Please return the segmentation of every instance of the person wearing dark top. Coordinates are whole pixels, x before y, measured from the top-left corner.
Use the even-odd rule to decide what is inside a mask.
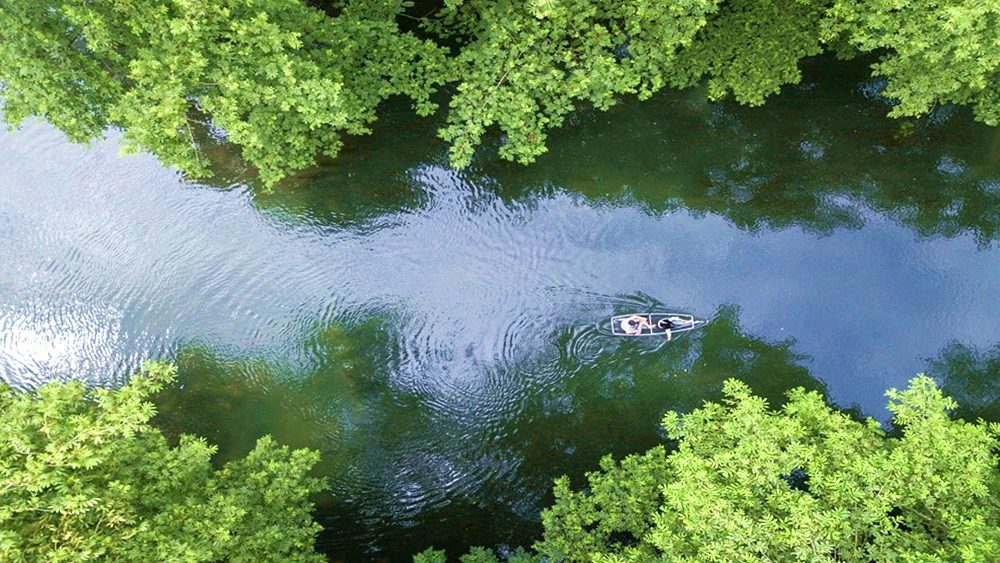
[[[689,323],[687,320],[676,316],[670,316],[657,321],[657,327],[661,329],[665,330],[665,341],[672,341],[672,334],[671,329],[676,328],[680,325]]]

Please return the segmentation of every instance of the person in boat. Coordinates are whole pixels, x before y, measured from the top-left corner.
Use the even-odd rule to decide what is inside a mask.
[[[625,334],[630,335],[634,335],[641,334],[644,327],[652,330],[652,325],[647,317],[640,315],[633,315],[622,320],[620,325]]]
[[[684,325],[690,324],[690,320],[677,316],[671,316],[659,320],[656,326],[664,331],[666,341],[672,341],[672,328],[677,328]]]

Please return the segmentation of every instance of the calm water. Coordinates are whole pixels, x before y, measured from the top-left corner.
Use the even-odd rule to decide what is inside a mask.
[[[243,454],[262,433],[322,450],[331,492],[319,500],[321,547],[337,560],[396,559],[427,546],[516,545],[533,541],[553,477],[594,469],[601,454],[640,451],[663,439],[657,422],[668,409],[690,409],[718,395],[724,377],[738,376],[775,401],[791,386],[817,388],[842,407],[885,419],[883,391],[928,370],[965,404],[964,414],[998,418],[1000,399],[1000,254],[1000,134],[947,107],[920,121],[886,121],[878,83],[823,62],[798,86],[759,110],[703,102],[699,92],[682,92],[600,113],[584,112],[551,139],[551,152],[530,168],[509,165],[484,154],[469,172],[448,170],[432,123],[389,109],[375,136],[353,141],[340,159],[307,172],[266,195],[238,182],[246,173],[223,162],[216,187],[187,183],[149,157],[118,157],[115,137],[86,149],[70,144],[43,124],[0,136],[0,376],[20,387],[71,376],[101,385],[122,383],[144,357],[173,357],[181,365],[182,385],[160,398],[160,423],[171,432],[198,432],[221,444],[221,459]],[[650,309],[683,310],[711,320],[704,329],[670,343],[614,340],[593,327],[612,313]]]

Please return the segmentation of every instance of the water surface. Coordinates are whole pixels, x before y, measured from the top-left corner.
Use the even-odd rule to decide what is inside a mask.
[[[887,121],[878,83],[825,63],[804,82],[758,110],[704,102],[697,91],[679,92],[601,113],[580,112],[574,123],[553,135],[550,153],[530,168],[498,162],[487,148],[470,171],[450,171],[434,138],[434,125],[389,109],[375,137],[353,141],[339,158],[265,193],[241,184],[225,187],[189,183],[150,157],[118,157],[116,136],[88,148],[71,145],[44,124],[0,136],[0,375],[20,388],[70,376],[104,386],[123,382],[145,357],[167,357],[180,362],[182,386],[160,398],[160,423],[171,432],[195,431],[221,444],[220,459],[243,454],[262,433],[325,452],[320,471],[331,480],[331,493],[319,499],[323,549],[336,559],[398,558],[427,546],[526,544],[534,540],[553,477],[593,470],[602,454],[626,455],[663,440],[657,421],[669,409],[688,410],[718,395],[725,377],[738,376],[776,403],[791,386],[818,389],[840,406],[885,419],[883,391],[926,369],[978,413],[996,413],[1000,262],[995,242],[1000,214],[1000,135],[947,107],[920,121]],[[621,341],[599,334],[593,325],[613,313],[653,309],[686,311],[711,321],[703,330],[674,341]]]

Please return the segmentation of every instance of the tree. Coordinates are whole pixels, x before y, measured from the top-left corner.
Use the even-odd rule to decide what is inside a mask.
[[[729,380],[722,403],[709,403],[688,414],[667,413],[663,425],[678,447],[671,454],[662,446],[617,462],[605,457],[598,472],[589,473],[585,490],[574,491],[565,477],[555,483],[555,505],[543,512],[544,539],[535,546],[541,555],[555,561],[946,561],[994,561],[1000,554],[1000,508],[994,496],[998,489],[997,427],[983,423],[971,424],[948,417],[956,403],[942,395],[930,378],[918,376],[905,391],[888,391],[896,434],[884,431],[875,420],[859,422],[827,406],[817,392],[790,391],[788,403],[777,413],[739,381]]]
[[[750,105],[761,105],[767,96],[778,93],[782,85],[799,82],[801,75],[798,67],[800,59],[823,52],[820,29],[826,2],[811,0],[731,0],[721,4],[719,11],[697,34],[692,44],[681,52],[671,74],[671,84],[678,87],[689,87],[705,79],[709,99],[719,99],[730,93],[740,102]]]
[[[256,166],[264,183],[269,185],[292,172],[313,164],[318,154],[336,155],[343,135],[365,133],[379,103],[389,95],[412,96],[417,113],[427,114],[435,107],[428,99],[435,85],[440,84],[443,52],[439,47],[398,30],[392,18],[402,9],[402,2],[352,2],[335,18],[296,0],[198,0],[89,2],[76,0],[54,5],[46,0],[17,0],[0,5],[0,78],[6,119],[15,125],[30,116],[43,117],[78,142],[98,137],[108,125],[123,129],[126,150],[149,149],[168,164],[197,176],[210,173],[194,133],[202,116],[240,148],[245,159]]]
[[[147,363],[140,374],[118,390],[87,390],[81,382],[49,383],[30,393],[0,388],[0,559],[7,561],[76,561],[99,560],[150,561],[184,560],[189,561],[322,561],[313,549],[313,537],[320,527],[311,520],[309,495],[323,488],[320,480],[306,475],[319,456],[310,450],[290,451],[264,436],[244,459],[233,460],[217,471],[210,462],[215,448],[199,438],[183,435],[176,446],[169,445],[163,434],[148,423],[155,411],[148,398],[174,378],[174,367],[159,363]]]
[[[451,101],[447,125],[440,134],[451,146],[451,162],[459,168],[467,165],[487,129],[496,124],[506,137],[499,153],[504,158],[528,164],[545,151],[546,130],[561,125],[565,117],[580,102],[607,110],[621,94],[636,94],[643,100],[666,85],[678,50],[689,44],[710,13],[714,12],[720,0],[689,0],[667,4],[654,0],[537,0],[528,2],[504,0],[446,1],[437,18],[426,25],[446,37],[459,37],[462,47],[455,59],[457,85]]]
[[[1000,49],[996,40],[1000,29],[1000,2],[973,0],[955,0],[945,3],[928,0],[901,2],[873,2],[861,0],[834,0],[822,24],[826,38],[843,41],[860,51],[882,53],[881,58],[873,67],[874,74],[887,78],[886,97],[899,101],[890,116],[913,116],[926,114],[938,104],[969,104],[980,121],[992,125],[1000,124]]]
[[[336,156],[344,136],[367,133],[380,103],[391,96],[408,96],[421,116],[434,112],[437,91],[449,97],[447,123],[440,131],[455,166],[466,166],[488,132],[501,132],[500,156],[527,164],[546,151],[546,133],[579,107],[609,108],[625,95],[645,99],[667,86],[685,87],[705,81],[712,99],[732,94],[739,102],[758,105],[784,85],[800,81],[799,61],[822,52],[877,55],[873,73],[888,80],[884,95],[896,101],[894,116],[921,115],[941,104],[968,104],[983,123],[1000,123],[1000,53],[995,40],[1000,23],[1000,4],[975,0],[892,2],[839,0],[441,0],[426,14],[416,14],[410,0],[335,0],[321,10],[302,0],[171,0],[163,2],[11,0],[0,5],[0,89],[6,118],[15,125],[30,116],[43,117],[78,141],[96,138],[110,125],[124,130],[126,149],[149,149],[165,162],[197,176],[209,173],[198,129],[203,125],[239,146],[245,159],[257,167],[265,186],[313,163],[319,155]],[[397,21],[414,22],[411,29],[403,30]]]

